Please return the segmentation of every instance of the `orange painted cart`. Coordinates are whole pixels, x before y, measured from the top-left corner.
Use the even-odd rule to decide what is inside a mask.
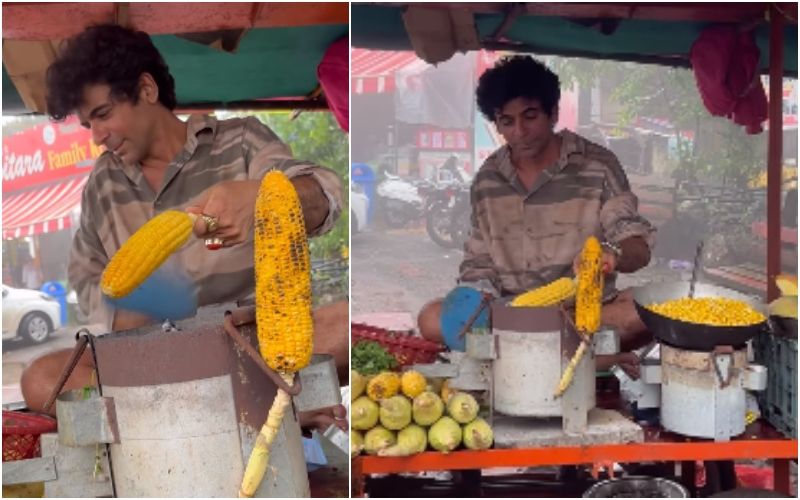
[[[364,496],[366,475],[431,471],[488,469],[503,467],[528,467],[591,464],[614,462],[626,463],[637,462],[682,462],[693,466],[682,467],[684,483],[694,484],[694,461],[720,460],[771,459],[773,464],[775,490],[790,495],[789,460],[798,458],[798,440],[784,438],[766,422],[759,421],[749,426],[744,435],[728,442],[718,442],[691,440],[649,428],[645,428],[645,439],[644,443],[605,445],[512,449],[496,449],[481,451],[458,451],[448,454],[436,452],[427,452],[404,458],[367,456],[356,457],[352,462],[353,496]]]

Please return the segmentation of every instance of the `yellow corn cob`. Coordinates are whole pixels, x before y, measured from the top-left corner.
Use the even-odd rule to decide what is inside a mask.
[[[377,401],[389,398],[397,394],[401,386],[401,378],[397,373],[385,371],[370,379],[367,385],[367,394],[372,400]]]
[[[194,215],[176,210],[168,210],[156,216],[136,231],[121,247],[106,266],[101,277],[101,291],[110,298],[120,298],[129,294],[138,286],[175,251],[186,242],[192,232]]]
[[[446,404],[448,403],[450,398],[457,392],[450,387],[450,379],[446,379],[442,384],[440,396],[443,402]]]
[[[576,297],[576,316],[575,320],[576,328],[586,336],[582,340],[564,372],[554,393],[555,397],[561,396],[571,383],[574,376],[574,371],[584,354],[587,347],[586,337],[589,337],[599,329],[602,310],[603,272],[601,267],[602,257],[602,248],[599,241],[594,237],[589,237],[584,244],[580,259]]]
[[[260,351],[268,366],[279,372],[287,383],[292,384],[294,373],[309,364],[313,347],[313,326],[311,300],[310,260],[304,221],[299,198],[292,184],[282,172],[272,171],[265,176],[261,182],[255,209],[256,320]],[[279,389],[251,452],[239,492],[239,497],[252,497],[260,484],[269,462],[269,450],[280,428],[282,419],[291,398],[285,391]]]
[[[601,267],[602,248],[598,240],[594,237],[589,237],[585,243],[581,254],[579,267],[576,303],[576,326],[579,331],[590,335],[597,331],[600,325],[603,287],[603,273]]]
[[[424,376],[416,371],[410,370],[403,373],[401,377],[401,392],[407,397],[412,399],[421,393],[424,392],[427,386],[427,382]]]
[[[548,284],[521,294],[516,297],[510,304],[514,307],[543,307],[555,305],[574,296],[577,289],[576,283],[574,279],[565,277],[555,280]]]
[[[275,371],[293,373],[307,366],[312,356],[313,324],[311,302],[310,260],[303,214],[298,195],[288,178],[281,172],[273,171],[264,176],[256,203],[255,225],[256,316],[260,351],[267,364]]]
[[[582,340],[575,353],[568,364],[559,382],[559,384],[554,394],[557,397],[561,396],[571,383],[574,376],[574,372],[587,347],[587,342]]]

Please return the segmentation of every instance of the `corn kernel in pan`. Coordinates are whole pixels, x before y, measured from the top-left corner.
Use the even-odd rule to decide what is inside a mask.
[[[684,297],[676,299],[649,305],[648,309],[656,313],[669,318],[686,322],[714,326],[746,326],[758,324],[766,320],[765,316],[744,302],[726,297],[708,297],[692,298]]]

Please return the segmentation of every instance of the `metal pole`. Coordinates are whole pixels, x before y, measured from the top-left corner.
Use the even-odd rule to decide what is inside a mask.
[[[782,167],[782,108],[784,19],[782,15],[774,5],[770,5],[770,56],[769,101],[769,128],[767,188],[767,300],[771,301],[779,297],[779,291],[775,283],[775,278],[781,271],[781,201]]]

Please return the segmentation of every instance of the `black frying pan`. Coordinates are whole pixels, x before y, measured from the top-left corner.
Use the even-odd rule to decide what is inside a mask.
[[[646,308],[647,305],[688,296],[690,284],[682,282],[671,282],[669,283],[654,283],[634,289],[634,301],[640,317],[644,323],[654,334],[657,339],[678,348],[701,351],[712,351],[717,345],[729,345],[740,348],[749,340],[767,328],[767,321],[754,325],[730,327],[704,325],[667,318]],[[696,283],[694,297],[725,297],[743,301],[766,316],[765,307],[752,297],[725,288],[703,283]]]

